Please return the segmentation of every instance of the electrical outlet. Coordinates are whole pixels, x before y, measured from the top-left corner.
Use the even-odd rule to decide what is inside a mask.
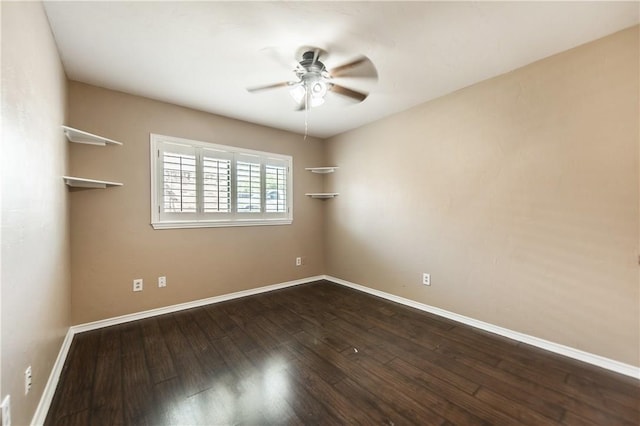
[[[24,381],[25,389],[25,395],[27,395],[31,389],[32,385],[32,370],[31,366],[28,366],[24,373],[25,383]]]
[[[2,422],[1,423],[2,426],[11,426],[11,421],[10,400],[10,395],[7,395],[2,402],[1,407]]]
[[[302,257],[296,257],[296,266],[301,266],[303,264],[302,259]]]
[[[161,287],[166,287],[167,283],[166,280],[166,276],[161,276],[159,277],[158,278],[158,287],[163,288]]]
[[[422,281],[423,285],[429,286],[431,285],[430,278],[430,274],[428,273],[423,273],[423,276]]]
[[[134,292],[143,291],[143,279],[134,279],[133,282],[133,290]]]

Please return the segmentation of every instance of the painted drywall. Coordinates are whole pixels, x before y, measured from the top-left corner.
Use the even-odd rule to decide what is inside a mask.
[[[445,96],[394,116],[327,140],[326,160],[341,169],[327,178],[327,189],[341,194],[326,205],[326,274],[635,366],[640,366],[639,223],[639,54],[638,27],[634,27]],[[421,286],[422,272],[431,272],[431,287]]]
[[[70,295],[68,192],[62,178],[66,171],[68,145],[60,129],[66,110],[66,80],[42,4],[30,2],[1,2],[2,18],[2,183],[1,288],[2,342],[1,353],[2,375],[0,396],[11,395],[12,424],[29,425],[69,325]],[[24,372],[28,365],[32,366],[32,389],[27,396],[24,392]]]
[[[324,261],[322,201],[305,197],[303,193],[321,190],[321,177],[308,172],[303,168],[323,165],[323,146],[320,140],[252,124],[148,99],[75,82],[69,82],[69,125],[122,142],[123,146],[100,147],[74,144],[70,150],[70,169],[74,175],[123,182],[124,186],[105,190],[84,190],[71,193],[72,321],[77,324],[317,275],[324,271]],[[294,216],[292,225],[240,227],[154,230],[151,226],[149,144],[150,133],[160,134],[289,155],[293,157],[293,186]],[[132,293],[132,281],[135,277],[144,279],[144,291]],[[157,288],[158,276],[167,276],[167,288]],[[305,257],[304,265],[296,268],[294,259],[299,256]]]

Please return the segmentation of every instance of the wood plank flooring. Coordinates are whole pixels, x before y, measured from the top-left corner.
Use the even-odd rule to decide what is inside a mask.
[[[640,425],[640,383],[636,380],[328,282],[322,281],[79,334],[74,337],[45,425],[269,425],[273,424],[458,425],[494,424],[503,425]]]

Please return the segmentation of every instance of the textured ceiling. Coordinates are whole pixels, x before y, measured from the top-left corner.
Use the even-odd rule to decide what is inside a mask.
[[[299,133],[305,132],[305,113],[293,110],[294,104],[286,88],[250,94],[245,88],[294,79],[295,56],[302,46],[318,46],[330,54],[323,60],[329,68],[347,62],[361,54],[368,56],[377,68],[379,80],[340,78],[337,83],[371,93],[364,102],[357,104],[331,92],[324,106],[310,110],[307,117],[309,134],[324,138],[352,129],[486,79],[639,23],[640,2],[170,2],[80,2],[45,2],[45,7],[68,78],[74,80]]]

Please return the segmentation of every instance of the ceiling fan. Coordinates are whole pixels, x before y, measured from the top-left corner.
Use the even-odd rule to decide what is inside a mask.
[[[282,87],[289,87],[291,95],[297,105],[296,110],[307,110],[308,108],[322,105],[328,92],[332,92],[352,99],[361,102],[367,98],[368,93],[356,90],[334,83],[334,78],[345,77],[372,78],[377,80],[377,73],[373,64],[366,56],[362,55],[344,64],[328,69],[320,59],[320,55],[325,56],[326,52],[318,48],[305,48],[301,59],[293,70],[298,80],[247,88],[248,92],[259,92],[265,90]]]

